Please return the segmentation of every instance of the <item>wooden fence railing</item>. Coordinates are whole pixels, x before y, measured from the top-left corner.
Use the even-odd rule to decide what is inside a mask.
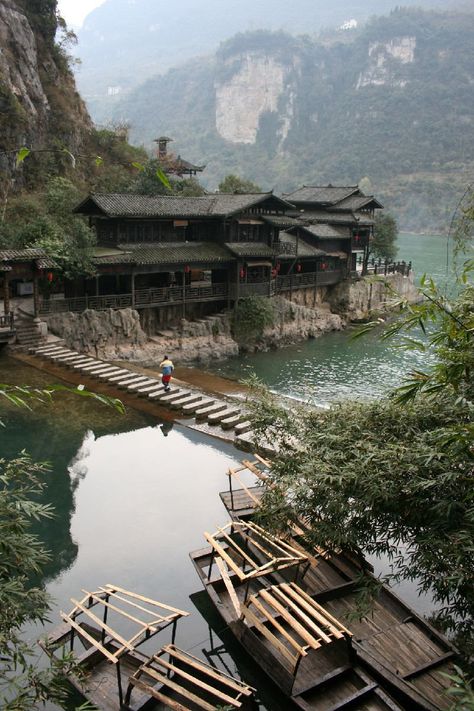
[[[11,313],[0,315],[0,328],[2,329],[6,329],[13,330],[14,326],[14,316],[13,312],[9,312]]]

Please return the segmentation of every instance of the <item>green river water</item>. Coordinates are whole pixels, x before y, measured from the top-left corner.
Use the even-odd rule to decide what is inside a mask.
[[[12,457],[24,448],[37,460],[51,462],[44,499],[55,506],[56,518],[37,527],[37,531],[52,553],[52,560],[45,571],[44,583],[54,599],[51,621],[57,624],[59,608],[66,611],[72,607],[69,598],[80,596],[81,588],[94,589],[106,583],[114,583],[193,613],[178,628],[177,644],[201,657],[223,642],[221,661],[230,673],[242,674],[247,682],[259,688],[261,708],[284,709],[285,704],[269,682],[255,671],[251,661],[237,647],[227,631],[211,640],[208,621],[219,631],[224,625],[212,611],[200,588],[200,584],[187,553],[204,546],[203,531],[211,531],[226,522],[226,514],[217,493],[227,488],[226,470],[242,456],[233,446],[177,425],[171,427],[150,416],[129,409],[125,416],[92,401],[68,395],[57,398],[52,406],[38,405],[31,412],[1,405],[0,414],[7,427],[0,429],[0,457]],[[322,403],[344,396],[373,397],[397,383],[404,371],[421,363],[415,353],[404,354],[389,344],[381,344],[374,336],[354,343],[346,333],[336,333],[281,351],[250,356],[219,365],[214,372],[239,378],[252,370],[275,390],[302,400],[311,398]],[[446,238],[402,235],[399,255],[412,262],[418,273],[425,271],[439,278],[446,278]],[[46,385],[50,381],[44,373],[0,355],[0,382]],[[418,598],[412,585],[404,585],[401,593],[422,612],[430,609],[429,601]],[[32,627],[25,632],[34,639],[43,631]],[[155,639],[155,648],[169,640],[165,636]]]

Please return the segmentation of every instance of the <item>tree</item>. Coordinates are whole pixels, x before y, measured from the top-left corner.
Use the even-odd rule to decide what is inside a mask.
[[[383,214],[375,216],[374,235],[369,247],[370,252],[373,256],[389,261],[395,260],[398,250],[396,245],[396,241],[398,236],[398,226],[394,217],[389,214]]]
[[[219,183],[218,189],[220,193],[238,194],[255,193],[261,193],[262,189],[255,183],[249,180],[241,178],[234,174],[229,174]]]
[[[440,607],[437,621],[462,639],[462,649],[467,660],[474,649],[474,601],[472,553],[474,548],[474,286],[469,282],[474,270],[474,263],[468,262],[461,276],[458,295],[450,301],[429,278],[422,285],[423,302],[415,305],[399,300],[402,317],[384,332],[385,339],[396,333],[405,334],[408,348],[435,349],[438,361],[430,370],[413,372],[391,396],[370,404],[349,402],[337,405],[323,413],[302,408],[297,411],[284,409],[265,391],[254,404],[253,422],[261,442],[270,441],[276,449],[271,477],[278,487],[265,489],[264,516],[269,525],[285,528],[288,518],[295,515],[311,523],[310,542],[317,545],[387,556],[392,565],[386,580],[415,579],[421,591],[429,592]],[[416,328],[427,335],[424,340],[416,337]]]
[[[201,196],[205,194],[205,190],[195,178],[183,179],[170,178],[165,174],[166,170],[157,159],[151,159],[142,164],[136,163],[135,165],[139,171],[135,179],[129,183],[128,190],[130,192],[148,195],[172,195],[195,196]]]

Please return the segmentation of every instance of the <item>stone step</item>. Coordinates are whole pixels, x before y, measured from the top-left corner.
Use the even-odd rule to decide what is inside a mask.
[[[116,383],[128,377],[131,378],[137,375],[139,375],[127,369],[124,369],[123,372],[109,378],[107,378],[108,382],[115,384]]]
[[[238,423],[234,428],[237,435],[243,434],[251,430],[252,425],[250,421],[246,420]]]
[[[41,346],[34,351],[35,355],[42,356],[45,354],[55,350],[59,348],[61,346],[55,345],[44,345],[46,346]]]
[[[149,378],[142,382],[137,384],[137,383],[130,385],[127,389],[128,391],[133,392],[137,391],[140,387],[153,386],[153,385],[157,386],[159,384],[157,380],[155,379]]]
[[[64,365],[68,365],[73,362],[78,360],[84,358],[84,356],[76,352],[71,352],[70,356],[65,356],[61,357],[61,364]]]
[[[90,377],[99,378],[103,376],[108,377],[106,376],[116,375],[117,373],[115,366],[105,366],[99,369],[87,372],[87,375]]]
[[[226,410],[228,406],[227,403],[221,402],[215,402],[214,404],[203,407],[196,410],[194,414],[197,420],[205,419],[209,416],[207,415],[225,410]]]
[[[109,369],[111,365],[103,362],[99,365],[86,365],[81,368],[81,371],[88,375],[93,375],[97,373],[99,374],[105,370]]]
[[[136,390],[136,394],[141,397],[147,397],[153,393],[164,392],[164,386],[158,381],[156,381],[155,385],[141,386]]]
[[[235,439],[235,443],[240,445],[243,448],[249,451],[254,448],[255,444],[254,439],[256,434],[251,430],[245,433],[239,435]]]
[[[101,361],[96,360],[92,358],[88,358],[82,362],[79,361],[74,363],[71,367],[75,370],[82,370],[83,367],[88,364],[91,365],[95,365],[93,364],[100,365]]]
[[[135,375],[131,377],[126,376],[125,375],[123,379],[116,382],[116,387],[123,389],[127,389],[129,385],[136,383],[143,382],[148,379],[147,377],[139,374],[135,374]]]
[[[48,360],[55,361],[60,360],[65,357],[74,355],[75,354],[74,350],[67,349],[61,351],[47,354],[43,357],[50,359]]]
[[[118,367],[115,367],[114,371],[109,373],[104,373],[99,375],[99,379],[104,380],[109,380],[109,382],[112,377],[116,377],[125,376],[126,373],[131,372],[124,369],[122,369]]]
[[[223,420],[234,416],[240,414],[240,410],[233,408],[227,408],[224,410],[208,414],[207,419],[209,424],[218,424]]]
[[[183,414],[189,415],[193,414],[197,410],[204,407],[209,406],[215,403],[215,400],[209,399],[204,397],[200,401],[187,404],[182,407]]]
[[[161,404],[166,405],[171,405],[175,400],[180,399],[185,395],[191,394],[190,391],[185,391],[181,390],[178,394],[176,391],[167,393],[162,396],[157,398]]]
[[[74,358],[74,359],[70,361],[66,360],[67,361],[61,361],[60,364],[73,369],[76,366],[84,365],[87,363],[91,364],[94,361],[88,356],[82,356],[79,358]]]
[[[241,413],[224,418],[220,422],[221,427],[226,430],[235,428],[234,427],[242,421],[245,416]]]
[[[38,353],[51,350],[56,348],[60,346],[64,346],[65,345],[61,342],[56,342],[52,343],[48,343],[44,345],[37,349]]]
[[[59,354],[64,352],[66,349],[63,347],[56,347],[56,348],[49,350],[45,352],[41,352],[38,350],[35,352],[41,357],[46,358],[50,357],[55,354]]]
[[[164,392],[164,388],[159,390],[159,391],[152,393],[148,394],[149,399],[155,401],[159,401],[163,397],[166,395],[176,394],[181,393],[181,391],[179,387],[174,387],[168,392]]]
[[[194,403],[198,402],[202,402],[202,394],[190,393],[189,395],[185,395],[180,399],[175,400],[171,405],[171,408],[177,410],[182,409],[183,406]]]

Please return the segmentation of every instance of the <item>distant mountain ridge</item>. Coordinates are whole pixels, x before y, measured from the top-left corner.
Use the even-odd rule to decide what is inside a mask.
[[[203,177],[212,189],[226,173],[237,172],[267,188],[287,191],[301,184],[354,183],[368,176],[372,189],[398,216],[403,228],[417,230],[446,230],[458,196],[474,176],[474,122],[472,98],[474,79],[474,14],[424,12],[417,10],[399,10],[384,18],[379,18],[347,37],[318,40],[281,33],[260,32],[240,34],[223,44],[215,56],[195,61],[150,80],[116,105],[114,117],[132,122],[132,140],[149,144],[160,134],[172,135],[179,150],[189,160],[208,165]]]
[[[77,51],[83,65],[77,73],[78,86],[96,120],[102,118],[101,106],[106,98],[134,87],[148,78],[180,64],[194,56],[208,54],[216,50],[220,43],[240,32],[259,30],[281,30],[291,33],[315,34],[325,28],[336,28],[351,20],[362,23],[375,14],[387,14],[399,3],[395,0],[296,0],[290,3],[284,0],[180,0],[170,3],[163,0],[107,0],[86,18],[83,28],[78,33],[79,43]],[[404,6],[421,6],[428,9],[437,8],[449,9],[463,4],[468,0],[404,0]]]

